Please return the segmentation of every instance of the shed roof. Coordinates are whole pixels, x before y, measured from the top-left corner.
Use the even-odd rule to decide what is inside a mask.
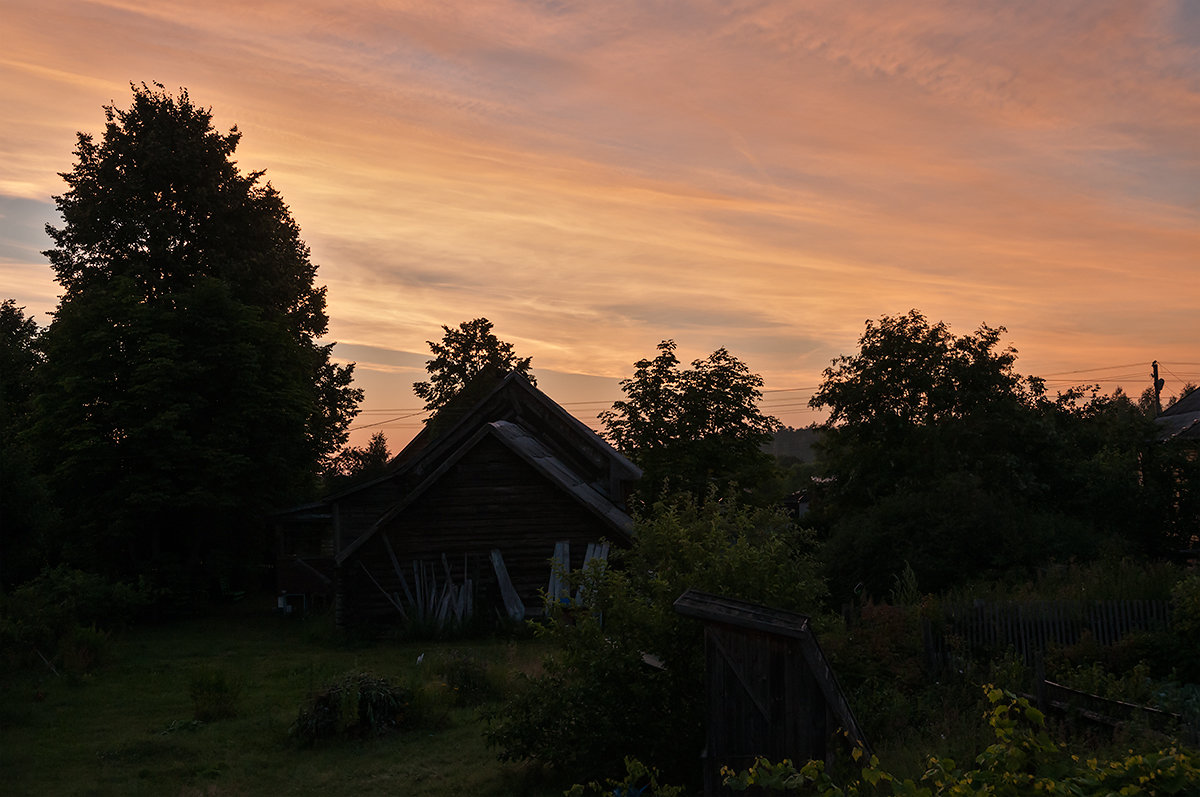
[[[674,608],[681,614],[703,620],[761,631],[787,637],[800,638],[810,634],[807,616],[792,612],[713,595],[689,589],[675,601]]]

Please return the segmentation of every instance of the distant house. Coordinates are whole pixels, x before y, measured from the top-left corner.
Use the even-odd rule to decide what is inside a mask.
[[[1196,466],[1197,459],[1200,455],[1200,389],[1195,389],[1175,402],[1155,419],[1158,429],[1157,438],[1159,442],[1177,448],[1189,464],[1177,462],[1175,474],[1176,483],[1172,509],[1177,527],[1176,534],[1181,544],[1180,554],[1194,563],[1200,558],[1200,504],[1197,497]]]
[[[430,583],[453,585],[476,612],[505,612],[514,616],[538,613],[552,576],[551,558],[571,569],[581,567],[588,550],[603,541],[626,548],[631,542],[632,521],[626,510],[626,498],[642,471],[519,374],[509,374],[472,406],[449,407],[436,427],[428,426],[393,459],[387,475],[327,497],[321,502],[296,509],[279,518],[281,593],[286,601],[295,585],[317,586],[327,577],[340,625],[391,624],[422,601]],[[319,593],[291,601],[320,600]],[[461,593],[469,579],[470,596]]]
[[[1200,388],[1189,393],[1159,415],[1156,419],[1159,429],[1159,441],[1180,440],[1200,442]]]

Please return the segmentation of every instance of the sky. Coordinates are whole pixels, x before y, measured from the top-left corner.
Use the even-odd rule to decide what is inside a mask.
[[[1022,373],[1044,376],[1052,389],[1087,382],[1140,394],[1157,359],[1170,394],[1200,372],[1200,3],[1116,0],[878,1],[539,0],[264,2],[0,0],[0,291],[45,325],[59,295],[43,251],[78,132],[103,132],[103,104],[129,105],[131,82],[158,82],[213,110],[216,126],[244,133],[236,158],[243,170],[262,169],[287,201],[328,290],[329,336],[367,394],[353,442],[382,429],[396,448],[419,429],[421,402],[410,392],[443,326],[483,316],[532,363],[542,388],[588,424],[620,394],[619,381],[669,337],[685,362],[724,346],[765,379],[764,409],[795,427],[821,419],[805,403],[833,358],[855,352],[866,321],[915,309],[965,335],[983,323],[1006,327]]]

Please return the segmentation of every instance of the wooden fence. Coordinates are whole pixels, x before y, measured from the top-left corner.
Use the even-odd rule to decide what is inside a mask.
[[[929,664],[935,672],[947,667],[955,657],[1001,654],[1011,647],[1030,667],[1034,665],[1039,654],[1051,646],[1076,645],[1087,631],[1100,645],[1113,645],[1131,632],[1164,630],[1170,623],[1170,605],[1169,601],[1120,600],[1087,602],[1079,601],[997,602],[976,601],[969,605],[942,606],[936,615],[922,620],[922,633]]]

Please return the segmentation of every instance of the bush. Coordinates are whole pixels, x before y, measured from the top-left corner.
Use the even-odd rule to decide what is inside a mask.
[[[301,710],[291,729],[291,735],[304,745],[311,745],[324,739],[338,736],[356,738],[381,735],[394,729],[405,727],[408,719],[407,712],[413,696],[411,691],[390,684],[386,679],[363,672],[350,672],[339,677],[311,698]]]
[[[787,609],[813,611],[825,594],[810,552],[811,537],[775,511],[742,506],[731,497],[710,496],[702,503],[686,494],[654,505],[649,515],[637,517],[633,549],[615,555],[613,568],[593,564],[587,572],[572,574],[572,586],[584,592],[583,606],[549,606],[549,622],[540,632],[557,646],[546,658],[542,675],[519,679],[519,691],[501,707],[490,712],[488,738],[504,761],[532,760],[548,764],[579,782],[620,773],[626,755],[657,763],[671,780],[695,779],[696,760],[703,745],[703,630],[700,622],[676,614],[672,602],[689,588]]]
[[[1178,582],[1172,590],[1173,609],[1172,628],[1177,635],[1180,646],[1180,675],[1190,681],[1200,683],[1200,571],[1194,571]]]
[[[207,722],[236,717],[241,694],[241,686],[228,677],[224,670],[206,670],[192,677],[190,685],[190,693],[194,709],[193,716],[196,721]]]
[[[36,578],[14,589],[0,608],[0,650],[11,663],[20,664],[39,660],[34,654],[68,656],[71,662],[63,661],[64,667],[78,674],[89,671],[99,663],[107,646],[106,630],[123,627],[132,621],[150,601],[147,591],[140,587],[111,582],[100,576],[64,566],[45,570]]]
[[[434,668],[451,694],[451,702],[457,707],[475,707],[498,699],[504,695],[504,683],[501,677],[494,673],[487,665],[476,658],[460,651],[452,651],[436,662]]]
[[[884,794],[901,795],[1014,795],[1039,793],[1099,797],[1120,794],[1195,794],[1200,788],[1200,754],[1176,747],[1109,760],[1071,755],[1046,734],[1044,716],[1024,699],[991,687],[984,687],[991,708],[985,716],[995,735],[995,742],[975,758],[974,768],[962,769],[951,759],[930,756],[919,779],[904,779],[882,768],[873,755],[856,777],[841,787],[835,784],[820,761],[811,761],[798,769],[787,760],[777,764],[761,759],[747,771],[735,773],[725,769],[725,784],[736,792],[756,788],[778,793],[793,793],[837,797]],[[855,759],[861,763],[864,752],[855,749]]]
[[[657,770],[646,766],[636,759],[627,757],[625,761],[626,775],[620,780],[610,779],[603,785],[594,781],[587,784],[575,784],[564,793],[564,797],[583,797],[587,795],[623,797],[683,797],[683,788],[659,783]]]

